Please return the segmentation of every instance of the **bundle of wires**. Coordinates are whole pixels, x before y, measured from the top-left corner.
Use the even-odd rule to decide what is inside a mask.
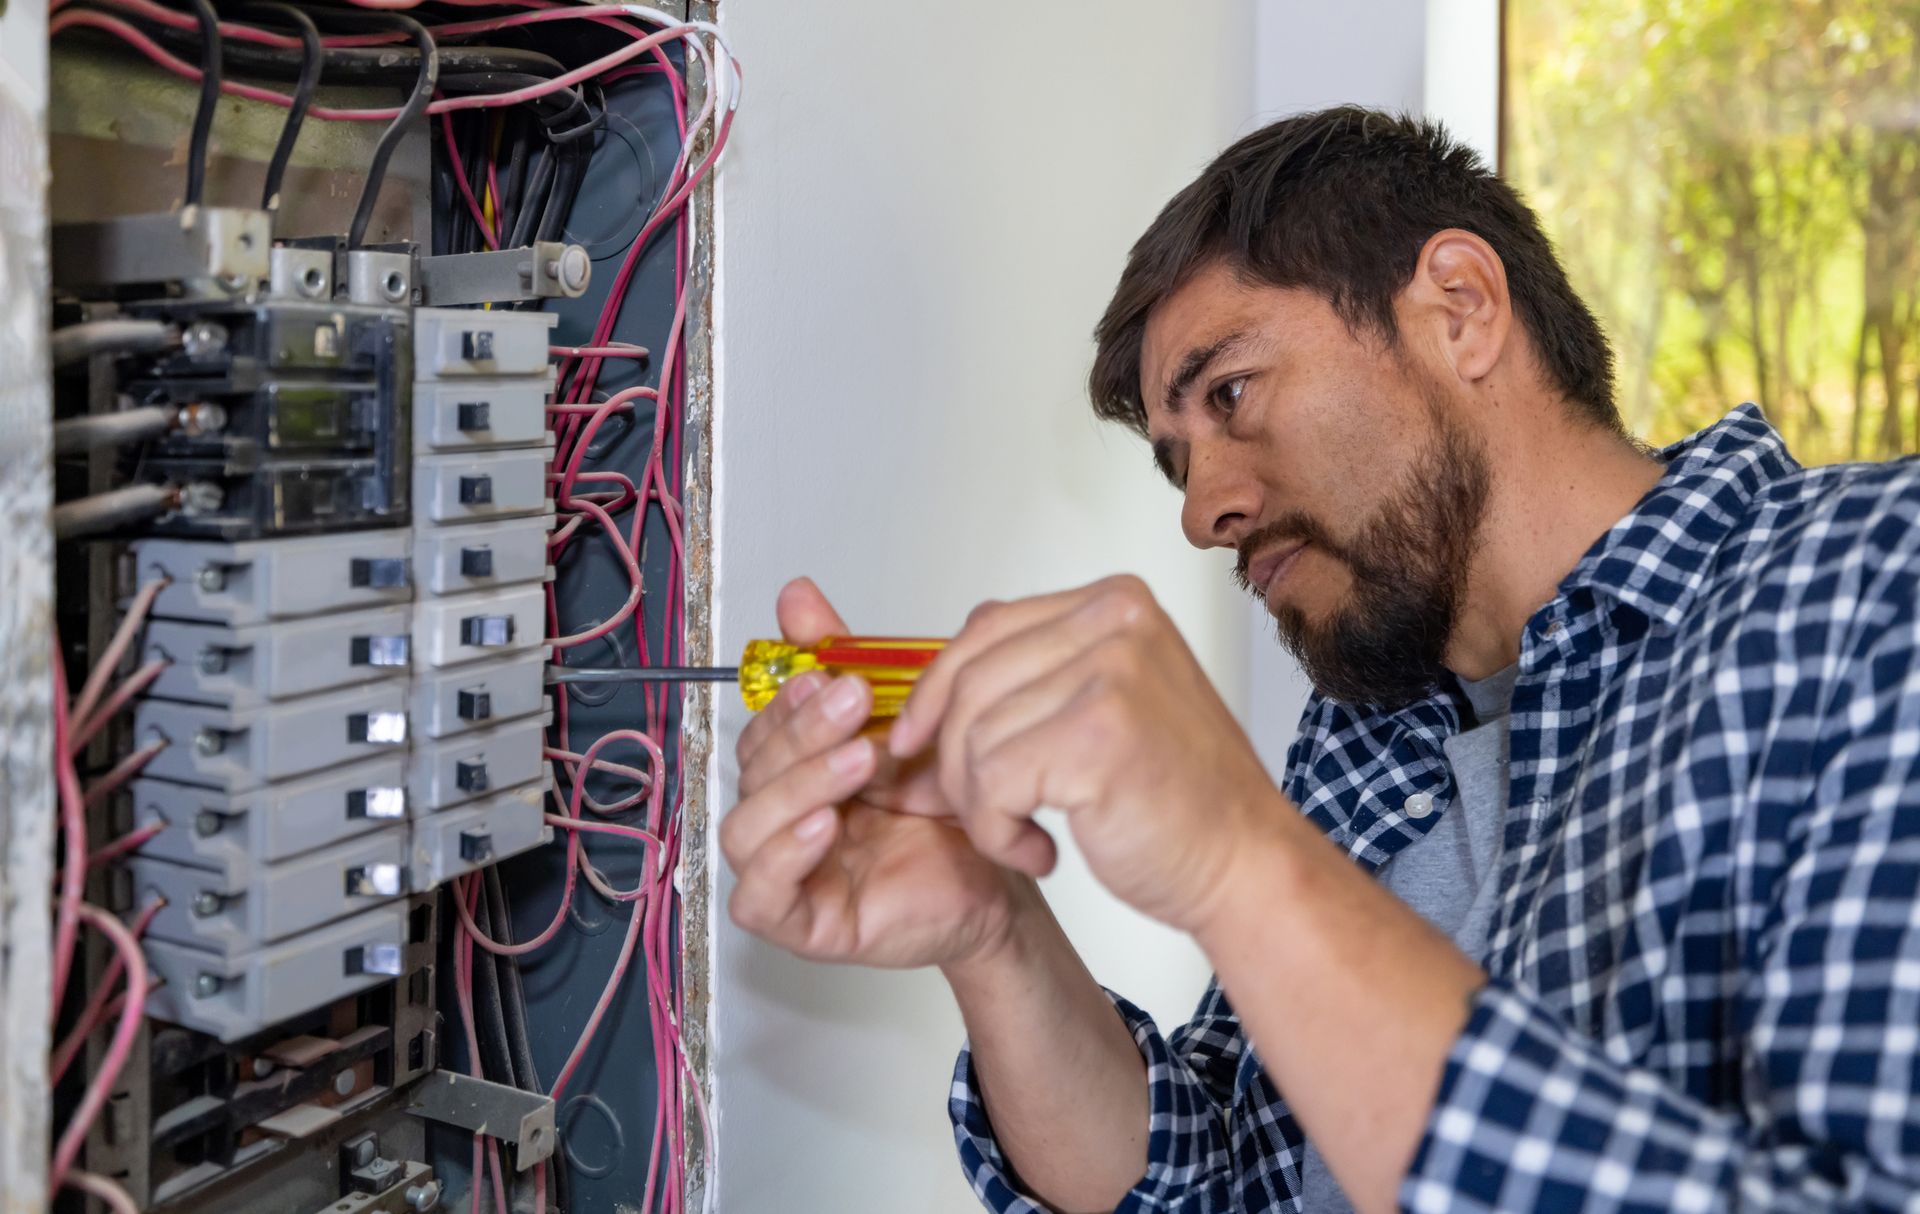
[[[467,21],[413,20],[390,11],[419,9],[421,0],[354,0],[368,14],[358,23],[308,8],[330,32],[382,16],[389,26],[320,34],[268,2],[237,11],[294,29],[290,33],[248,20],[217,22],[216,49],[195,64],[167,44],[208,45],[205,20],[152,0],[53,0],[52,33],[83,27],[111,35],[169,71],[200,82],[209,97],[223,93],[289,107],[281,151],[289,150],[302,120],[386,122],[393,141],[422,112],[434,121],[436,212],[459,220],[435,226],[436,253],[511,247],[560,235],[606,109],[603,89],[630,76],[657,76],[672,98],[681,147],[660,194],[626,253],[587,345],[555,349],[559,387],[549,415],[557,440],[549,475],[558,515],[549,550],[556,564],[577,544],[607,544],[631,583],[622,607],[591,627],[561,635],[558,599],[549,585],[548,618],[555,661],[575,647],[630,629],[639,662],[673,665],[684,661],[684,333],[689,309],[690,201],[723,152],[739,98],[740,68],[717,27],[632,4],[583,5],[551,0],[442,0],[439,6],[521,10]],[[546,928],[516,943],[506,889],[493,869],[458,880],[450,898],[458,925],[453,980],[470,1072],[537,1091],[543,1087],[532,1058],[517,961],[556,939],[582,882],[595,896],[630,908],[620,951],[588,1020],[546,1090],[557,1100],[567,1092],[615,999],[632,995],[625,977],[638,956],[656,1065],[655,1130],[640,1209],[681,1212],[692,1114],[713,1160],[711,1129],[682,1035],[683,995],[677,970],[680,906],[675,884],[683,827],[673,778],[683,752],[665,686],[648,688],[640,728],[614,730],[576,749],[561,696],[547,753],[557,772],[551,823],[566,857],[563,893]],[[607,361],[646,359],[648,350],[615,337],[641,257],[661,241],[671,240],[675,301],[654,387],[630,387],[595,401]],[[583,467],[604,424],[642,400],[652,403],[653,432],[639,477]],[[576,67],[524,48],[461,45],[474,37],[544,27],[553,22],[580,22],[611,47]],[[411,85],[405,104],[386,108],[337,108],[314,103],[314,83],[349,79]],[[642,849],[644,875],[629,889],[615,888],[588,856],[586,833]],[[478,1214],[488,1187],[498,1214],[509,1207],[498,1141],[475,1134],[471,1209]],[[655,519],[670,540],[666,591],[651,619],[642,592],[641,541]],[[533,1208],[547,1209],[550,1178],[565,1209],[564,1170],[559,1157],[532,1168]],[[251,75],[299,75],[294,94],[222,76],[220,45],[230,65]],[[707,82],[695,110],[681,63],[665,49],[677,42]],[[586,787],[593,773],[637,789],[619,800],[597,801]],[[364,238],[380,183],[374,172],[356,213],[352,244]],[[644,754],[644,768],[601,756],[616,743]],[[267,201],[276,197],[285,158],[277,153]],[[68,838],[69,855],[86,856],[84,833]]]

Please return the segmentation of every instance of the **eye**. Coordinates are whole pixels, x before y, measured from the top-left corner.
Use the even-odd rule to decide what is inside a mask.
[[[1231,414],[1240,402],[1248,377],[1238,376],[1221,382],[1213,388],[1209,394],[1210,402],[1223,413]]]

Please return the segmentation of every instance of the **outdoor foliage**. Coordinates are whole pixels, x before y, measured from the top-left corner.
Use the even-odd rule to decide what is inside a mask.
[[[1759,402],[1805,463],[1881,458],[1920,450],[1920,11],[1920,4],[1831,0],[1507,0],[1504,171],[1539,211],[1575,282],[1603,318],[1619,358],[1619,405],[1637,435],[1662,444],[1709,423],[1741,399]]]

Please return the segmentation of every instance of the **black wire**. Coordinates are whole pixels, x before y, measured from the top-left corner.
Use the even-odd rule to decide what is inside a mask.
[[[291,5],[274,0],[256,0],[245,11],[274,13],[298,28],[303,47],[300,73],[286,121],[266,174],[262,195],[262,209],[277,212],[282,183],[294,147],[321,77],[325,54],[318,28],[307,14]]]
[[[201,90],[192,129],[188,160],[185,205],[194,207],[203,201],[211,131],[222,87],[222,45],[218,27],[218,16],[209,0],[192,0],[201,38]]]
[[[560,148],[548,148],[541,155],[532,173],[527,190],[506,247],[517,248],[529,244],[536,225],[543,214],[553,183],[557,159],[563,154]]]
[[[505,115],[504,125],[509,151],[506,169],[502,179],[502,194],[497,211],[499,232],[504,235],[512,230],[518,217],[526,183],[527,162],[531,151],[531,140],[525,115],[516,110]]]
[[[389,161],[408,127],[425,112],[431,101],[438,75],[438,52],[432,36],[420,22],[396,13],[361,15],[362,20],[385,24],[403,29],[411,36],[420,52],[420,68],[414,89],[398,115],[380,137],[370,161],[365,184],[348,233],[348,248],[362,248]]]
[[[506,1041],[512,1057],[516,1085],[527,1091],[544,1092],[533,1056],[526,999],[518,958],[511,955],[490,957],[498,969]],[[496,864],[483,870],[483,900],[489,912],[495,939],[510,946],[515,942],[511,908],[499,868]],[[569,1211],[570,1172],[562,1145],[557,1141],[548,1167],[558,1210]]]

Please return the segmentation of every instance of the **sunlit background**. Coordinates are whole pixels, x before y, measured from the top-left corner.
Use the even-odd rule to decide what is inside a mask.
[[[1804,463],[1883,458],[1920,450],[1920,89],[1915,88],[1920,5],[1848,0],[1506,0],[1502,168],[1541,214],[1578,288],[1598,311],[1618,351],[1620,405],[1635,433],[1656,444],[1682,438],[1745,399],[1759,403]]]

